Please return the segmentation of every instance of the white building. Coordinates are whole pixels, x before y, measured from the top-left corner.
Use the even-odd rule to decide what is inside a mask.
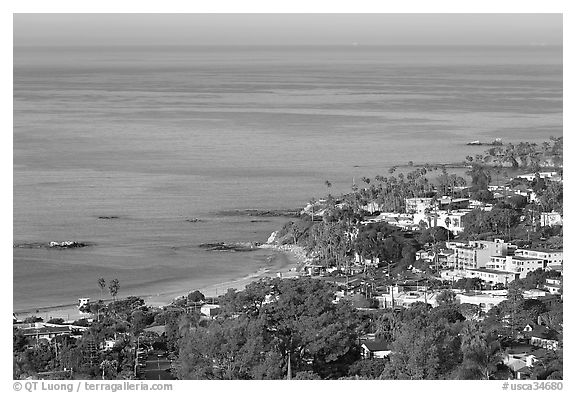
[[[553,278],[555,279],[548,278],[545,283],[544,286],[545,289],[552,294],[559,294],[562,289],[562,279],[560,278]]]
[[[563,225],[563,223],[562,216],[557,212],[544,212],[540,214],[540,225],[543,226],[558,226]]]
[[[427,227],[433,227],[440,226],[456,233],[461,233],[464,229],[463,217],[472,210],[466,209],[462,209],[460,210],[454,210],[450,211],[444,210],[436,210],[433,212],[423,212],[414,214],[413,222],[417,225],[422,221],[426,224]]]
[[[200,310],[201,314],[202,314],[209,317],[213,317],[220,313],[220,305],[209,304],[205,304],[201,306]]]
[[[465,303],[477,305],[481,311],[486,312],[503,301],[507,300],[507,296],[503,295],[485,294],[472,294],[462,293],[456,295],[456,299],[461,303]]]
[[[555,265],[563,265],[563,250],[548,250],[526,249],[518,249],[515,251],[515,255],[518,256],[541,259],[545,261],[543,268],[550,264]]]
[[[433,198],[405,198],[405,205],[406,213],[412,214],[419,213],[424,213],[426,209],[431,209],[433,206]]]
[[[465,278],[479,278],[488,284],[493,285],[497,284],[501,284],[507,286],[511,282],[518,278],[520,276],[516,273],[491,269],[481,268],[479,269],[465,269]]]
[[[514,273],[519,273],[519,278],[525,278],[529,272],[531,272],[540,269],[544,270],[545,264],[543,259],[513,255],[515,256],[508,255],[506,256],[492,256],[490,262],[485,266],[489,269],[492,269],[498,271]]]
[[[540,178],[551,178],[556,176],[558,172],[552,171],[548,171],[544,172],[540,172],[538,173]],[[525,174],[517,176],[516,178],[527,179],[525,180],[531,181],[535,180],[536,176],[536,173],[527,173],[529,174]]]
[[[491,262],[491,256],[505,256],[512,252],[516,247],[500,239],[496,239],[493,241],[470,241],[466,244],[451,242],[447,243],[447,247],[453,249],[455,253],[455,267],[458,269],[476,269],[484,267]]]

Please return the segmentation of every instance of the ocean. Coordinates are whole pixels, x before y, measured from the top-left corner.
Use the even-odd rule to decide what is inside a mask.
[[[79,297],[100,298],[97,278],[120,279],[120,296],[141,295],[190,290],[244,276],[276,263],[273,251],[237,252],[208,252],[197,245],[208,242],[261,242],[290,219],[225,214],[232,210],[301,208],[312,198],[349,191],[352,183],[363,176],[388,175],[388,169],[395,164],[460,161],[468,154],[480,153],[484,149],[466,145],[470,140],[539,141],[562,135],[562,48],[550,46],[499,47],[365,47],[361,46],[323,47],[153,47],[18,47],[14,47],[13,212],[13,240],[15,244],[71,240],[95,243],[93,247],[66,250],[13,248],[13,306],[16,311],[76,302]],[[333,184],[329,191],[324,184],[327,179]]]

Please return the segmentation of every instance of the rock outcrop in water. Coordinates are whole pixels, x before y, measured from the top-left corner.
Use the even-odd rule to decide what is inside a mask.
[[[194,223],[202,222],[204,221],[198,218],[186,218],[188,219],[183,220],[187,222]]]
[[[204,248],[208,251],[221,251],[240,252],[253,251],[258,250],[259,243],[254,242],[236,243],[229,243],[220,242],[216,243],[204,243],[199,245],[200,248]]]
[[[69,241],[57,242],[53,241],[49,243],[49,247],[52,248],[80,248],[88,246],[88,244],[81,242]]]
[[[290,217],[295,218],[300,217],[301,213],[300,209],[285,209],[269,210],[247,209],[242,210],[238,210],[224,211],[219,212],[220,215],[231,216],[239,216],[262,217]]]
[[[62,249],[81,248],[90,246],[91,244],[84,242],[69,241],[65,241],[61,242],[52,241],[48,243],[33,242],[13,244],[13,248],[37,248],[58,249]]]

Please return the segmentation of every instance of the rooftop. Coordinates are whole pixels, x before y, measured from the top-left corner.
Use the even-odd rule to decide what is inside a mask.
[[[377,341],[379,340],[375,341],[367,341],[363,342],[363,345],[367,347],[366,348],[372,352],[381,351],[389,351],[391,346],[390,342],[382,341]]]
[[[543,260],[540,258],[533,258],[531,257],[517,256],[516,255],[511,258],[515,260],[530,261],[530,260],[534,261]]]
[[[513,274],[515,273],[503,271],[490,269],[480,268],[476,269],[468,269],[466,270],[482,272],[500,275],[508,275]]]
[[[534,248],[528,249],[518,248],[517,251],[526,251],[531,252],[529,251],[548,253],[554,253],[563,252],[563,249],[555,249],[557,250],[550,249]]]

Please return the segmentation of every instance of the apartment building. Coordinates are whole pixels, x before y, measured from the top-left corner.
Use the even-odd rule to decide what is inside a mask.
[[[496,239],[493,241],[469,241],[468,244],[448,243],[446,245],[454,250],[455,269],[476,269],[486,267],[491,261],[491,256],[505,256],[513,253],[516,247],[500,239]]]
[[[525,257],[539,259],[543,259],[544,263],[543,269],[549,264],[554,265],[563,265],[563,250],[554,250],[532,249],[518,249],[515,251],[515,255]]]
[[[486,268],[506,272],[519,273],[519,278],[525,278],[528,273],[540,269],[544,269],[544,260],[539,258],[535,258],[513,255],[509,255],[505,256],[492,256],[489,263],[486,266]]]

